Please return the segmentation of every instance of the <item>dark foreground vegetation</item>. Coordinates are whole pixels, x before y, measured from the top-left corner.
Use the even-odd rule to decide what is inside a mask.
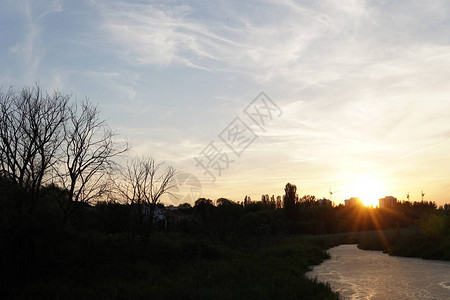
[[[318,264],[328,257],[324,250],[331,246],[327,239],[297,236],[293,238],[272,229],[256,222],[254,227],[248,225],[248,220],[241,224],[236,218],[245,220],[248,214],[271,214],[268,210],[259,209],[252,212],[237,211],[238,215],[233,215],[226,206],[235,206],[233,202],[223,202],[218,206],[204,206],[209,201],[201,200],[192,208],[187,207],[188,213],[199,218],[177,223],[166,229],[155,225],[146,242],[131,235],[129,218],[130,206],[116,203],[99,203],[94,206],[84,205],[77,207],[68,226],[63,227],[64,214],[60,211],[55,198],[57,187],[51,186],[42,189],[42,202],[37,210],[26,218],[15,216],[13,211],[1,211],[13,217],[1,227],[2,298],[12,299],[242,299],[252,297],[260,299],[338,299],[327,285],[307,279],[304,274],[311,265]],[[214,223],[207,213],[210,208],[215,217]],[[8,195],[4,181],[1,195]],[[280,214],[277,222],[284,222]],[[2,203],[7,203],[7,199],[2,198]]]
[[[68,96],[43,94],[38,87],[15,92],[0,93],[0,246],[1,283],[0,298],[11,299],[300,299],[335,299],[339,297],[326,285],[306,278],[304,274],[311,265],[318,264],[328,257],[324,250],[341,243],[360,243],[361,248],[385,250],[391,254],[446,259],[449,253],[450,217],[448,206],[437,208],[433,202],[400,202],[388,208],[368,208],[358,205],[332,207],[329,202],[310,195],[298,198],[296,185],[286,184],[284,196],[277,199],[264,195],[260,201],[252,201],[247,197],[242,201],[198,199],[193,206],[186,203],[172,210],[160,204],[160,197],[171,189],[176,170],[158,163],[152,158],[135,158],[122,168],[114,160],[129,148],[116,142],[115,135],[99,117],[97,109],[88,103],[70,104]]]
[[[132,205],[109,202],[99,202],[93,206],[79,203],[70,222],[64,227],[64,213],[59,209],[57,198],[63,190],[54,186],[43,187],[40,205],[32,215],[18,215],[6,205],[2,206],[3,221],[1,231],[2,296],[13,299],[169,299],[240,299],[254,297],[261,299],[337,299],[338,295],[334,294],[327,285],[305,278],[304,273],[312,266],[329,257],[324,250],[342,243],[358,243],[362,249],[385,250],[394,255],[421,256],[431,258],[448,259],[448,223],[448,211],[435,209],[419,215],[410,221],[416,225],[403,228],[397,227],[380,231],[362,231],[373,228],[371,221],[359,221],[367,226],[357,227],[352,232],[338,233],[340,228],[317,232],[317,227],[326,228],[327,221],[334,218],[321,218],[321,213],[328,216],[347,215],[349,219],[340,220],[345,223],[367,214],[378,214],[379,219],[383,213],[375,209],[348,207],[325,207],[297,202],[296,209],[303,219],[289,219],[284,208],[277,209],[263,202],[238,203],[220,198],[215,204],[209,199],[198,199],[193,207],[187,204],[179,206],[184,219],[166,224],[152,223],[152,229],[145,241],[132,231],[139,231],[139,223],[132,219]],[[11,185],[2,179],[2,203],[7,205]]]

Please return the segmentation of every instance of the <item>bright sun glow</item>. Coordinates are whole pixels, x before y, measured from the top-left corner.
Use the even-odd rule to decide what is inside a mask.
[[[352,192],[355,196],[359,197],[365,206],[378,206],[379,202],[378,200],[383,197],[383,190],[381,186],[378,181],[373,178],[368,176],[364,176],[356,180],[354,184]]]

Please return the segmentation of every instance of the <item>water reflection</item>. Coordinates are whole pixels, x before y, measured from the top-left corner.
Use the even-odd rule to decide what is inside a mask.
[[[318,281],[328,282],[335,291],[339,292],[344,299],[450,299],[450,262],[425,260],[413,258],[393,257],[378,251],[359,250],[356,245],[342,245],[329,250],[331,258],[320,265],[314,267],[313,271],[306,273],[309,278],[317,277]]]

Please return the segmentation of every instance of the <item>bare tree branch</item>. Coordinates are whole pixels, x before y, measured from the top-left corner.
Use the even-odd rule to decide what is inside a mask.
[[[122,172],[122,176],[115,184],[119,192],[127,201],[131,208],[130,217],[131,219],[132,237],[134,233],[134,227],[137,227],[145,247],[152,225],[154,212],[156,205],[160,200],[161,196],[165,194],[170,194],[170,189],[175,186],[174,178],[178,171],[171,166],[164,167],[165,162],[157,163],[155,159],[151,157],[143,157],[139,158],[134,158],[128,162],[127,167]]]
[[[92,105],[86,101],[79,106],[75,105],[68,108],[69,115],[64,127],[64,140],[62,152],[62,164],[59,169],[59,176],[61,185],[68,190],[68,201],[63,209],[67,215],[70,215],[73,208],[73,203],[78,202],[90,202],[103,196],[109,190],[109,182],[105,180],[112,171],[116,165],[114,158],[128,150],[128,145],[119,145],[114,139],[116,135],[99,116],[99,112],[96,106]]]
[[[4,174],[27,192],[30,201],[28,208],[32,212],[39,197],[39,192],[42,185],[48,177],[50,169],[57,163],[56,154],[62,142],[63,125],[66,119],[66,108],[70,97],[56,92],[52,94],[43,94],[38,85],[33,88],[23,88],[19,93],[10,88],[7,93],[0,92],[0,109],[1,113],[0,124],[0,166],[3,174]],[[20,212],[23,208],[23,199],[16,199]]]

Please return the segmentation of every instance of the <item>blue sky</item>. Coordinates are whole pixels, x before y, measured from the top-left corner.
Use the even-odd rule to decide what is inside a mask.
[[[20,87],[38,82],[45,89],[55,89],[99,104],[103,116],[120,136],[126,137],[134,147],[130,155],[152,155],[200,178],[203,186],[203,196],[214,198],[222,196],[241,201],[247,194],[259,200],[261,194],[280,195],[286,182],[297,184],[300,193],[326,197],[331,186],[336,203],[352,196],[379,197],[390,194],[404,200],[409,190],[412,200],[420,200],[420,190],[426,191],[425,199],[442,204],[450,201],[449,163],[450,111],[450,3],[446,1],[198,1],[63,1],[0,1],[0,85]],[[244,119],[259,137],[213,183],[195,163],[194,158],[212,141],[220,141],[218,136],[236,116]],[[245,118],[243,110],[263,90],[284,112],[272,120],[264,132]]]

